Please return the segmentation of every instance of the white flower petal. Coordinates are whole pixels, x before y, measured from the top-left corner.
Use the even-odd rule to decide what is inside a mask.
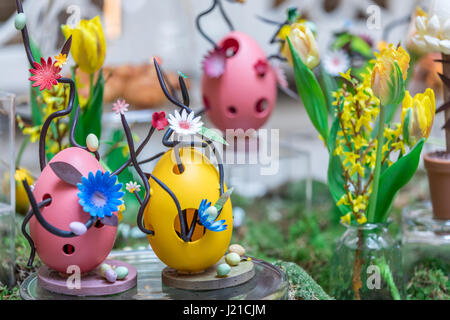
[[[440,31],[440,23],[439,19],[437,15],[432,15],[434,16],[430,19],[429,20],[427,26],[427,34],[430,36],[434,37],[438,35]]]
[[[193,112],[189,113],[189,114],[187,118],[187,121],[190,122],[194,119],[194,114],[195,116],[194,112]]]
[[[450,40],[442,40],[444,41],[440,41],[440,45],[441,51],[445,54],[450,54]]]
[[[437,38],[426,35],[425,34],[424,39],[427,44],[429,48],[428,48],[430,52],[440,52],[440,40]]]
[[[444,24],[441,31],[443,40],[450,40],[450,16],[449,18]]]
[[[416,19],[416,21],[415,25],[418,33],[422,34],[426,33],[426,17],[418,16]]]
[[[427,51],[427,44],[423,38],[417,35],[411,38],[411,39],[415,46],[419,49],[423,51]]]
[[[187,115],[188,117],[187,112],[184,108],[181,115],[181,119],[183,120],[187,120]]]
[[[179,112],[177,111],[174,112],[175,117],[178,121],[182,119],[182,118]]]

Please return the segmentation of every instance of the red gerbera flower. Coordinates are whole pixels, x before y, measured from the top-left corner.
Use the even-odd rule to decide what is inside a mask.
[[[34,75],[29,78],[30,81],[34,81],[32,87],[39,87],[40,91],[45,89],[49,90],[53,87],[51,86],[59,84],[57,80],[63,77],[59,73],[62,69],[59,67],[54,67],[51,57],[48,57],[47,63],[44,58],[41,58],[41,64],[34,62],[34,68],[28,70]]]
[[[156,128],[156,129],[160,131],[165,129],[166,125],[167,127],[169,123],[167,119],[164,111],[160,111],[162,112],[154,112],[152,116],[152,126]]]

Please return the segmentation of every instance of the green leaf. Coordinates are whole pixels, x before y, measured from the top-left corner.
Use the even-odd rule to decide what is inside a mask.
[[[338,87],[336,79],[327,73],[321,65],[320,70],[320,72],[319,81],[326,99],[329,114],[334,117],[334,109],[332,104],[334,100],[332,93],[336,91]]]
[[[228,146],[229,144],[223,138],[221,134],[214,130],[202,126],[201,129],[200,134],[206,138],[213,141],[218,142],[220,143]]]
[[[42,107],[43,106],[38,104],[37,98],[41,96],[41,93],[38,87],[33,87],[30,83],[30,93],[31,111],[33,127],[34,126],[42,125],[43,121],[42,112],[41,114]],[[40,50],[36,43],[30,38],[30,46],[33,57],[35,61],[40,62],[42,55]]]
[[[228,200],[233,192],[233,190],[235,189],[231,188],[224,193],[222,195],[217,201],[214,206],[215,206],[218,211],[220,211]]]
[[[344,33],[338,36],[337,36],[333,44],[332,45],[332,49],[340,49],[346,45],[351,41],[351,35],[348,33]]]
[[[329,156],[330,156],[327,177],[328,185],[332,198],[336,204],[346,193],[344,186],[345,186],[345,179],[343,175],[341,161],[339,156],[335,156],[334,153],[336,146],[336,138],[339,127],[339,120],[336,118],[333,122],[328,142]],[[352,210],[347,206],[339,206],[338,208],[342,215],[346,214],[348,212]]]
[[[326,142],[328,140],[328,113],[326,100],[319,84],[313,72],[304,64],[294,48],[293,48],[289,38],[287,38],[293,58],[296,83],[299,95],[304,105],[308,115],[313,125]]]
[[[360,53],[362,55],[367,58],[373,57],[373,53],[372,49],[368,43],[363,39],[357,36],[353,36],[351,42],[351,49],[356,52]]]
[[[386,221],[393,202],[399,190],[407,184],[414,175],[417,169],[420,159],[422,149],[425,142],[425,137],[419,141],[409,153],[401,158],[391,166],[383,172],[380,178],[380,186],[376,203],[375,220],[370,222],[381,223]]]
[[[85,140],[87,135],[91,133],[95,134],[100,140],[101,136],[101,128],[102,130],[101,122],[103,111],[103,95],[105,82],[102,71],[100,69],[98,79],[94,87],[93,94],[90,98],[82,117],[82,125],[84,129],[84,134],[83,141]]]
[[[385,102],[385,105],[399,105],[403,101],[405,94],[406,89],[405,85],[405,81],[403,79],[403,75],[401,70],[397,62],[394,62],[394,71],[390,75],[390,81],[388,81],[389,90],[389,94],[388,101]]]
[[[412,114],[412,110],[410,107],[406,112],[404,120],[403,128],[402,129],[404,139],[409,145],[410,139],[409,132],[409,128]]]
[[[83,126],[80,123],[82,120],[81,114],[79,117],[77,126],[74,132],[75,141],[80,144],[83,145],[85,141],[85,137],[84,130]],[[79,99],[77,90],[75,90],[74,107],[75,109],[79,104]],[[75,84],[76,82],[76,68],[71,68],[72,81],[73,80]],[[74,109],[70,116],[70,126],[71,128],[74,119],[75,113]]]

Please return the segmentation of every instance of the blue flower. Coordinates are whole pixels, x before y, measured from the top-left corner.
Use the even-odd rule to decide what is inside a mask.
[[[82,182],[77,184],[79,191],[78,195],[79,199],[79,203],[83,208],[84,211],[88,213],[93,217],[103,218],[112,216],[112,213],[119,211],[118,207],[124,203],[121,199],[124,195],[124,193],[120,191],[122,187],[122,183],[117,183],[117,176],[111,176],[110,172],[106,172],[103,174],[99,169],[94,176],[93,172],[89,172],[88,178],[82,176]]]
[[[207,203],[207,199],[203,199],[199,207],[198,212],[199,218],[202,225],[207,229],[216,232],[218,232],[226,230],[227,226],[223,224],[227,221],[224,220],[214,221],[217,217],[218,216],[217,209],[215,209],[215,207],[211,207],[211,202]],[[214,208],[214,209],[207,210],[210,208]]]

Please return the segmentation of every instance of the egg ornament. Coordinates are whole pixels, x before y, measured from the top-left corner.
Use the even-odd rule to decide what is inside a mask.
[[[274,108],[277,96],[277,78],[263,50],[255,40],[246,34],[238,31],[233,31],[220,41],[217,48],[205,58],[203,71],[202,84],[203,101],[206,113],[213,124],[222,131],[229,129],[258,129],[266,123]],[[214,55],[222,55],[224,67],[223,73],[217,77],[209,70],[216,59]]]
[[[220,198],[220,180],[218,171],[208,158],[195,148],[187,147],[178,149],[179,157],[184,168],[181,173],[175,155],[176,149],[172,148],[161,157],[151,175],[166,185],[178,200],[181,210],[187,221],[186,227],[189,231],[194,222],[196,225],[190,241],[185,241],[181,238],[180,221],[180,216],[172,197],[155,179],[150,179],[150,200],[145,210],[144,217],[145,227],[154,231],[154,235],[148,235],[148,240],[155,253],[166,265],[180,272],[193,273],[201,272],[217,263],[224,255],[231,240],[233,220],[231,201],[227,201],[220,212],[218,219],[225,220],[226,229],[218,232],[206,228],[197,218],[202,200],[206,198],[213,203]]]
[[[211,7],[199,14],[196,19],[196,27],[201,36],[212,45],[213,49],[205,56],[202,65],[203,70],[202,83],[202,90],[204,109],[211,122],[218,128],[223,131],[227,129],[258,129],[266,123],[273,110],[277,95],[277,75],[269,62],[267,57],[260,45],[250,36],[242,32],[236,31],[226,12],[221,0],[213,0]],[[218,44],[206,33],[201,20],[210,15],[217,8],[230,31]]]
[[[33,192],[36,201],[43,201],[50,198],[50,202],[40,209],[41,214],[48,223],[61,230],[71,230],[70,224],[75,221],[84,224],[88,222],[91,218],[90,214],[84,211],[79,202],[79,189],[74,185],[62,180],[60,176],[66,174],[81,182],[81,176],[88,177],[90,172],[105,171],[97,159],[90,153],[80,148],[72,147],[59,152],[48,164],[44,169],[37,180]],[[45,265],[58,272],[66,273],[69,266],[78,265],[82,273],[91,271],[103,262],[113,248],[117,231],[117,225],[107,225],[100,220],[96,220],[93,226],[83,234],[77,237],[67,238],[51,233],[33,216],[29,222],[31,239],[32,238],[38,255]],[[117,218],[117,213],[112,214]],[[71,168],[76,169],[72,173]]]

